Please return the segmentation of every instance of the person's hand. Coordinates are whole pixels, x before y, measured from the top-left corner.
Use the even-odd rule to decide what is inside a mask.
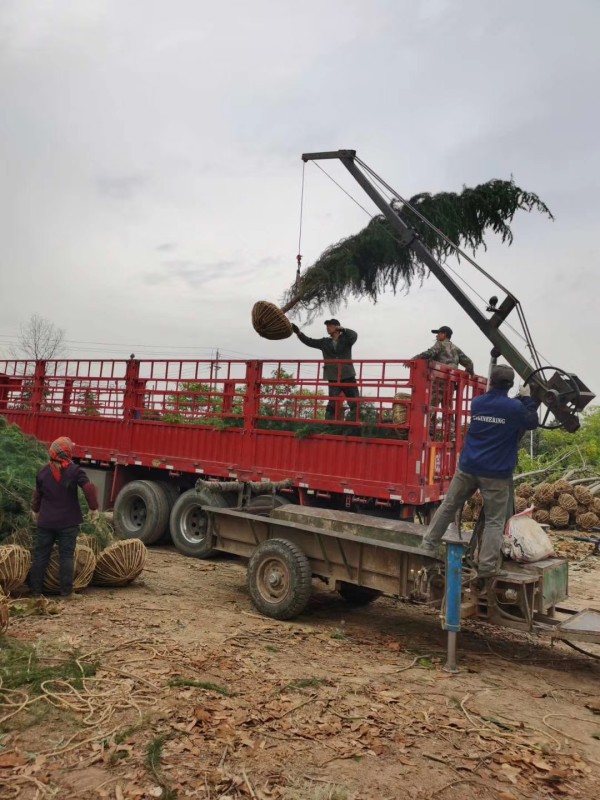
[[[28,513],[30,513],[30,517],[34,524],[37,524],[38,517],[38,513],[32,510]]]
[[[296,324],[292,323],[291,322],[291,326],[293,333],[298,334],[300,331],[299,327]]]
[[[531,397],[531,389],[530,385],[525,385],[521,386],[519,390],[518,389],[517,397]]]
[[[98,520],[99,518],[99,511],[97,510],[90,510],[88,514],[88,518],[90,522],[94,522]]]

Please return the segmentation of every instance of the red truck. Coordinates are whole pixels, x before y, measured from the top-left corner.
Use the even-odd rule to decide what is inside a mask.
[[[212,550],[205,534],[206,520],[202,507],[220,502],[235,505],[241,500],[237,490],[210,496],[193,490],[198,479],[232,482],[232,487],[251,482],[272,495],[270,504],[281,502],[357,511],[398,519],[427,521],[447,490],[462,446],[472,397],[485,391],[486,380],[440,364],[408,360],[354,361],[360,398],[348,401],[351,409],[345,413],[341,403],[335,420],[324,419],[328,384],[322,377],[321,361],[207,361],[139,360],[132,358],[121,361],[0,361],[0,414],[46,443],[63,434],[75,441],[77,457],[97,484],[103,509],[114,509],[115,526],[122,536],[137,536],[149,544],[170,535],[177,548],[188,555],[204,557]],[[259,494],[250,501],[250,508],[259,509],[266,499]]]

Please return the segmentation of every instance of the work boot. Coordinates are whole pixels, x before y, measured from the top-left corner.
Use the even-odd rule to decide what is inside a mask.
[[[489,583],[495,580],[499,580],[508,579],[511,574],[504,570],[499,570],[493,573],[483,574],[478,574],[477,578],[472,583],[473,590],[479,595],[483,594],[487,590]]]

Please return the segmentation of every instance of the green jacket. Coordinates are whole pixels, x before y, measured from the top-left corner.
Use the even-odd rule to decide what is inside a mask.
[[[352,360],[352,347],[358,337],[355,331],[345,328],[336,342],[329,336],[317,339],[310,338],[300,331],[297,335],[300,340],[309,347],[321,350],[324,360]],[[355,378],[356,374],[352,363],[347,363],[340,366],[333,364],[324,364],[323,373],[325,379],[334,383],[340,380]]]

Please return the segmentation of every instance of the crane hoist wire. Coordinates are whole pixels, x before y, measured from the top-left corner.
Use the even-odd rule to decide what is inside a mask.
[[[523,341],[528,349],[537,368],[542,367],[541,358],[548,364],[549,360],[539,352],[534,344],[526,318],[519,301],[513,294],[482,267],[478,263],[424,216],[418,209],[396,191],[362,160],[356,157],[355,161],[377,182],[390,202],[396,199],[409,209],[453,250],[458,258],[463,258],[495,285],[515,301],[518,316],[522,329],[522,333],[507,321],[503,322],[515,335]],[[311,162],[319,169],[353,202],[372,220],[379,221],[383,229],[395,242],[402,246],[402,242],[395,236],[377,215],[372,214],[348,191],[316,161]],[[487,301],[463,276],[450,266],[445,258],[443,266],[448,269],[474,294],[487,306]],[[304,194],[304,174],[303,172],[302,198]]]

